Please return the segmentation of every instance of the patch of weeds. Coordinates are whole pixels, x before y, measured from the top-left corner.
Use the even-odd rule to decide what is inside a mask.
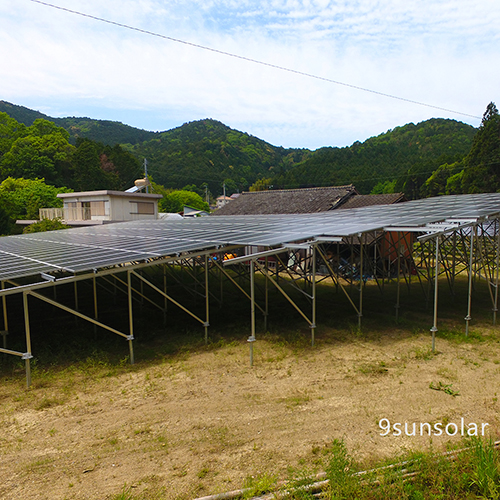
[[[61,405],[65,403],[65,400],[54,397],[48,397],[44,396],[41,401],[40,401],[36,407],[37,410],[42,410],[56,406]]]
[[[285,403],[288,408],[291,408],[303,405],[311,400],[311,398],[308,394],[297,391],[297,393],[291,396],[285,397],[286,398],[281,398],[280,401]]]
[[[436,384],[435,385],[433,381],[429,384],[429,388],[437,391],[441,391],[445,392],[445,393],[455,397],[460,395],[459,391],[455,391],[452,387],[452,384],[444,384],[440,381]]]
[[[334,440],[328,451],[327,462],[325,470],[329,483],[328,488],[332,498],[341,499],[356,498],[356,493],[359,489],[359,478],[354,476],[355,468],[355,463],[348,453],[345,445],[342,440]]]
[[[204,466],[199,472],[198,470],[197,476],[199,479],[203,479],[204,478],[209,474],[210,470],[208,466]]]
[[[243,498],[248,499],[263,494],[268,493],[274,490],[276,486],[277,480],[277,476],[265,473],[261,475],[248,477],[247,478],[244,483],[244,489],[246,490]]]
[[[43,459],[39,459],[28,464],[27,467],[28,471],[33,472],[41,473],[43,474],[47,472],[53,468],[53,464],[54,460],[53,458],[45,458]]]
[[[445,367],[438,369],[436,373],[438,374],[437,375],[444,377],[451,380],[455,380],[457,378],[455,374],[449,369]]]
[[[471,441],[471,449],[470,453],[471,457],[472,472],[470,476],[470,486],[480,495],[484,498],[498,499],[500,496],[500,473],[499,466],[500,466],[498,454],[493,445],[493,441],[485,442],[478,438],[473,438]]]
[[[476,343],[485,341],[485,338],[480,333],[473,331],[469,330],[467,337],[462,329],[444,329],[442,330],[438,330],[437,335],[439,337],[451,341],[455,343]]]
[[[428,348],[416,348],[414,351],[414,359],[428,361],[434,358],[437,354],[437,352],[433,352],[431,347],[426,347]]]
[[[381,361],[377,363],[367,363],[363,364],[358,367],[358,371],[366,375],[379,375],[388,373],[388,369],[386,366],[385,362]]]
[[[121,492],[111,497],[111,500],[136,500],[137,497],[134,496],[131,491],[131,488],[124,485]]]

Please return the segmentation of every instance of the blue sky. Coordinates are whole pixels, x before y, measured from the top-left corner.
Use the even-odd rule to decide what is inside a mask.
[[[414,123],[434,117],[453,118],[478,126],[480,119],[431,108],[275,69],[89,19],[25,0],[0,0],[0,99],[42,111],[51,116],[87,116],[118,121],[149,130],[167,130],[193,120],[212,118],[278,146],[316,148],[324,146],[345,146],[410,122]],[[355,86],[480,117],[491,100],[500,105],[500,3],[496,0],[405,0],[340,0],[269,0],[47,0],[55,5],[178,39]]]

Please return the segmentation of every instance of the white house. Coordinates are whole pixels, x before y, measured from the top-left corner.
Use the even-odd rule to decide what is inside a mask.
[[[93,225],[116,222],[143,219],[158,219],[158,201],[163,195],[138,192],[134,193],[108,190],[66,193],[56,195],[64,201],[64,208],[49,208],[40,210],[40,219],[52,219],[57,217],[61,218],[63,223],[76,226],[81,225]]]

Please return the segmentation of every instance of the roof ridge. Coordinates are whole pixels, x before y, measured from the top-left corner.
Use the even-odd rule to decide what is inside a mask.
[[[274,190],[252,191],[244,191],[240,194],[253,194],[266,192],[273,193],[286,192],[309,191],[317,190],[340,189],[351,189],[355,190],[355,186],[352,184],[347,184],[349,185],[335,186],[320,187],[302,188],[282,189]]]

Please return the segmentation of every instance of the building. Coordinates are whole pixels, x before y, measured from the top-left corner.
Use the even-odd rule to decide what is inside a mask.
[[[219,209],[223,207],[234,200],[234,198],[226,196],[219,196],[216,200],[216,208]]]
[[[352,184],[343,186],[322,187],[248,192],[243,192],[238,198],[217,209],[212,215],[247,215],[270,214],[291,214],[324,212],[341,208],[359,208],[365,206],[397,203],[405,200],[402,193],[375,195],[360,195]]]
[[[64,201],[64,208],[50,208],[40,209],[40,219],[49,219],[60,218],[64,224],[75,226],[96,225],[117,222],[144,219],[158,219],[158,201],[163,195],[136,192],[136,193],[106,190],[95,191],[68,193],[61,193],[56,196]],[[35,221],[23,221],[29,223]]]

